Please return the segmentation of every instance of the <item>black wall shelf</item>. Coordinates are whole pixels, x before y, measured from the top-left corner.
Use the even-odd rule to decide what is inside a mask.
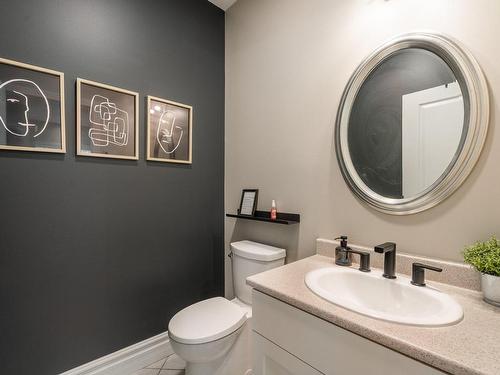
[[[234,218],[250,220],[267,222],[279,224],[288,225],[300,223],[300,214],[288,213],[284,213],[278,212],[276,221],[270,218],[270,212],[266,211],[260,211],[256,210],[254,216],[243,215],[237,214],[226,214],[227,217],[232,217]]]

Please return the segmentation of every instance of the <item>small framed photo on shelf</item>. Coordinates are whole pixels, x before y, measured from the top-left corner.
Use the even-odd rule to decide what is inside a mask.
[[[254,216],[255,211],[257,207],[258,197],[258,189],[243,189],[241,199],[240,206],[238,212],[239,215]]]

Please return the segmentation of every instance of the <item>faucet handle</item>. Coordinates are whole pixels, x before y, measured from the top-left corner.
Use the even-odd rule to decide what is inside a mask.
[[[412,279],[411,284],[422,287],[426,286],[425,281],[425,269],[431,270],[436,272],[440,272],[444,271],[440,268],[429,265],[424,264],[417,262],[416,262],[412,264]]]
[[[371,272],[370,265],[370,253],[364,251],[360,251],[351,249],[350,249],[346,251],[356,254],[360,256],[360,265],[359,270],[363,272]]]

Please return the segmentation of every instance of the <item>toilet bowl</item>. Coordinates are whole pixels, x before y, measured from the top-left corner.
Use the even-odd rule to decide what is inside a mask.
[[[254,274],[283,265],[286,252],[282,249],[249,241],[240,241],[231,244],[233,279],[236,298],[231,301],[221,297],[216,297],[201,301],[185,308],[177,313],[170,321],[168,330],[172,348],[177,355],[186,361],[186,375],[250,375],[252,360],[251,353],[251,289],[246,283],[246,278]]]
[[[186,374],[197,375],[217,374],[224,363],[227,354],[233,347],[240,334],[244,331],[247,319],[246,315],[240,307],[221,297],[217,297],[202,301],[190,306],[174,316],[169,324],[169,334],[173,351],[186,361]]]

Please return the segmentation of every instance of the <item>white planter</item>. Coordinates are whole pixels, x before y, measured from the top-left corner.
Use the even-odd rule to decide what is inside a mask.
[[[484,299],[486,302],[496,306],[500,306],[500,277],[486,274],[482,274],[481,283]]]

